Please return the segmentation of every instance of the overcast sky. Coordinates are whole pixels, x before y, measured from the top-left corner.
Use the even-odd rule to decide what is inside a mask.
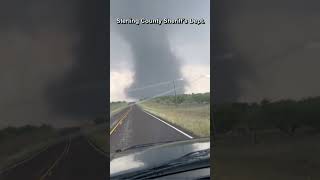
[[[139,96],[131,97],[126,94],[126,88],[133,86],[136,88],[146,85],[172,80],[175,78],[180,78],[184,79],[184,93],[210,92],[210,79],[204,75],[210,74],[210,11],[209,0],[177,0],[173,1],[163,0],[155,0],[151,1],[145,0],[136,0],[130,2],[126,0],[111,0],[111,25],[110,43],[111,47],[110,52],[110,100],[113,101],[134,99]],[[116,24],[116,18],[143,18],[158,19],[169,18],[173,19],[180,18],[184,18],[205,19],[205,24],[198,25],[192,24],[150,25]],[[156,62],[152,62],[153,57]],[[152,88],[147,90],[152,91]]]

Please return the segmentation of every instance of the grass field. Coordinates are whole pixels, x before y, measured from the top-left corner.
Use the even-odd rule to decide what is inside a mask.
[[[0,151],[0,169],[26,158],[50,145],[52,139],[56,138],[58,134],[54,129],[47,127],[36,127],[26,126],[21,128],[7,128],[0,131],[0,142],[1,146]]]
[[[86,127],[86,131],[90,131],[91,132],[86,134],[86,135],[89,140],[95,145],[105,152],[109,152],[108,146],[107,146],[109,142],[109,138],[108,133],[110,132],[104,129],[106,128],[99,128],[99,130],[93,130],[97,127],[94,126],[92,127]],[[127,102],[121,101],[117,101],[119,102],[110,102],[110,116],[111,116],[119,112],[127,107],[129,107],[128,106]]]
[[[254,180],[258,179],[289,180],[303,180],[320,179],[320,154],[320,142],[319,144],[320,135],[314,135],[298,134],[294,136],[289,136],[282,133],[272,133],[258,136],[260,143],[256,144],[250,143],[250,137],[243,136],[239,137],[230,137],[224,136],[216,138],[216,147],[214,150],[214,173],[215,171],[214,178],[221,180]]]
[[[154,114],[180,127],[187,130],[200,137],[208,137],[210,134],[210,104],[190,103],[183,103],[176,106],[173,104],[166,104],[155,102],[157,101],[147,101],[139,104],[142,108],[149,112]]]
[[[110,105],[110,114],[111,116],[122,110],[128,106],[129,105],[125,102],[111,102]]]
[[[100,148],[105,152],[109,152],[108,147],[108,142],[109,144],[108,140],[109,136],[108,137],[107,131],[100,131],[102,130],[95,132],[89,134],[88,137],[94,144]]]

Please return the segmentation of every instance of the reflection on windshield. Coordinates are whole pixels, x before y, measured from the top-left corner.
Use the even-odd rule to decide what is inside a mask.
[[[192,143],[188,142],[181,142],[177,144],[172,143],[150,147],[144,150],[128,154],[128,155],[125,154],[119,157],[114,158],[110,163],[110,174],[113,176],[132,172],[136,172],[140,170],[148,169],[157,167],[190,153],[203,150],[210,149],[210,142],[196,142]]]

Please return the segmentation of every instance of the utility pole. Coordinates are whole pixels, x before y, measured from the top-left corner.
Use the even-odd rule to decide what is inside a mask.
[[[173,79],[174,90],[175,96],[175,104],[177,107],[177,98],[176,94],[175,83]]]

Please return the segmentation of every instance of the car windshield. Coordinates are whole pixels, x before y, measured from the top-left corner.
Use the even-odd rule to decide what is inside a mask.
[[[210,54],[209,50],[210,32],[210,16],[209,0],[198,3],[192,0],[182,1],[158,1],[138,0],[134,1],[122,0],[111,0],[110,26],[111,31],[110,88],[110,153],[141,151],[147,147],[155,146],[166,142],[170,143],[197,139],[210,136]],[[162,155],[154,153],[160,163]],[[179,7],[180,2],[184,4],[184,8]],[[159,6],[167,6],[165,11]]]
[[[115,154],[117,157],[111,158],[110,167],[110,175],[117,178],[124,177],[128,178],[137,175],[142,175],[159,173],[159,171],[164,171],[181,166],[186,166],[195,163],[205,161],[209,162],[210,154],[210,142],[208,138],[204,138],[206,139],[187,141],[182,141],[178,143],[166,143],[160,146],[155,146],[151,147],[141,150],[137,151],[133,151],[129,153],[124,152]],[[204,164],[206,167],[210,166],[209,163]]]

